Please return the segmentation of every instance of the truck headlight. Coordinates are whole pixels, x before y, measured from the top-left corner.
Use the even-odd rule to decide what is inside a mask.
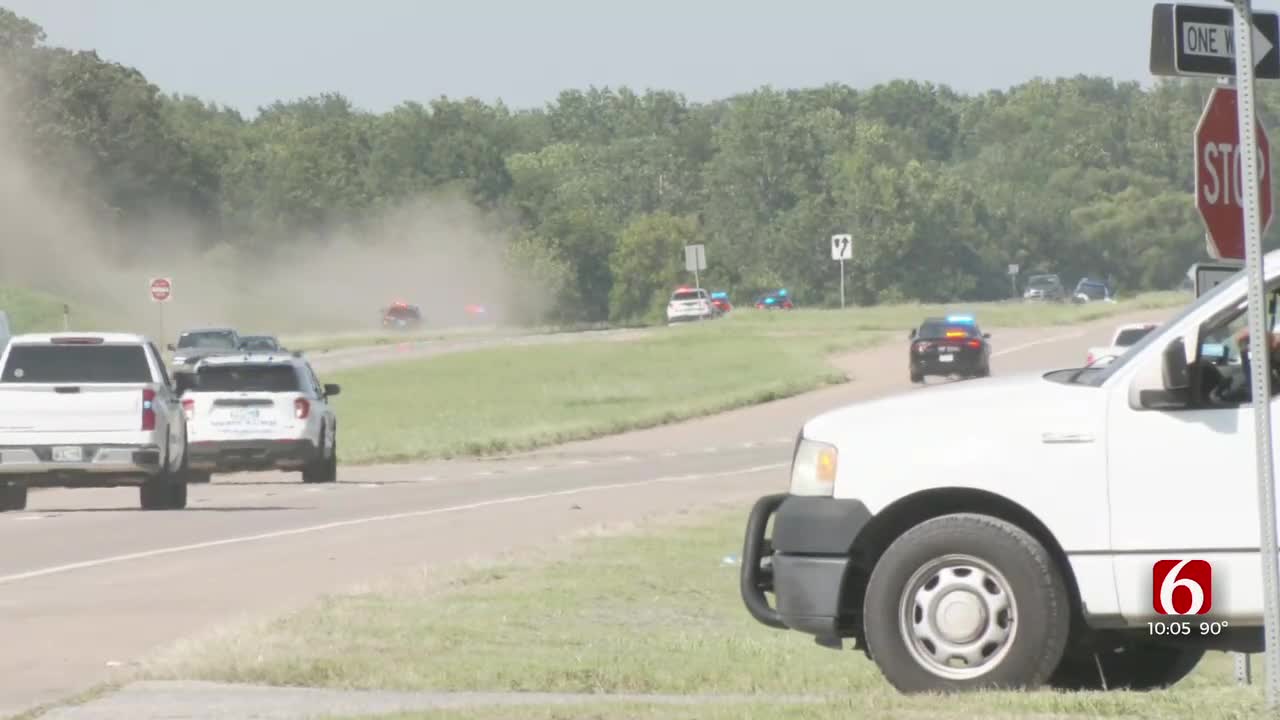
[[[829,497],[833,495],[837,468],[838,453],[836,447],[830,444],[816,441],[806,438],[801,438],[792,462],[790,486],[789,492],[793,495],[810,496],[824,496]]]

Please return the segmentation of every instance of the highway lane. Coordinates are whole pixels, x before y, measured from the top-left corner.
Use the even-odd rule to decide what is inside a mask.
[[[192,486],[190,511],[165,513],[136,511],[136,490],[54,490],[32,495],[29,512],[0,515],[0,543],[9,550],[0,559],[0,636],[7,638],[0,655],[0,713],[17,711],[111,677],[160,647],[243,616],[282,610],[324,593],[400,571],[436,577],[456,563],[540,545],[573,530],[725,502],[743,505],[760,494],[785,487],[785,467],[798,425],[813,414],[848,402],[898,392],[929,392],[908,383],[903,341],[840,358],[838,363],[856,379],[850,384],[709,418],[501,459],[340,469],[340,483],[327,487],[302,486],[295,475],[267,474],[216,479],[210,486]],[[1078,364],[1088,345],[1104,342],[1120,317],[1085,326],[1029,330],[992,329],[997,349],[993,375]],[[741,539],[726,537],[726,553],[735,551]]]

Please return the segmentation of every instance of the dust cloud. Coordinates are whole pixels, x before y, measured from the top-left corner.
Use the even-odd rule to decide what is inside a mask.
[[[94,319],[73,316],[71,326],[148,333],[161,343],[170,342],[182,328],[231,325],[246,334],[267,333],[288,336],[314,333],[377,332],[383,308],[397,300],[420,305],[427,328],[501,324],[513,277],[502,260],[512,228],[454,193],[411,198],[354,228],[336,228],[321,234],[325,240],[281,238],[252,250],[179,213],[123,228],[103,221],[84,157],[32,158],[15,127],[12,94],[0,101],[0,284],[44,292],[64,299]],[[162,306],[149,300],[148,280],[159,275],[173,279],[173,298]],[[482,316],[464,312],[467,305],[484,306]]]

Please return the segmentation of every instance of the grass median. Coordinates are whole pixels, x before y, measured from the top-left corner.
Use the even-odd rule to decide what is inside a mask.
[[[705,695],[748,694],[758,698],[681,707],[644,703],[521,708],[516,716],[534,718],[587,717],[789,718],[886,717],[1185,717],[1218,718],[1255,716],[1261,697],[1257,686],[1240,689],[1230,683],[1230,664],[1224,654],[1211,654],[1195,674],[1171,690],[1151,693],[988,693],[949,698],[903,697],[891,689],[861,652],[824,650],[803,635],[764,628],[749,617],[738,595],[738,565],[724,560],[740,548],[745,507],[706,516],[655,522],[637,532],[590,537],[517,562],[489,567],[432,590],[413,581],[366,593],[330,597],[300,613],[246,627],[195,646],[150,672],[155,678],[355,689]],[[411,714],[394,717],[487,719],[512,716],[511,707]],[[781,697],[798,695],[823,697],[816,705],[780,702]]]
[[[324,379],[342,384],[340,454],[344,463],[390,462],[507,453],[659,425],[794,395],[847,379],[827,363],[828,355],[889,339],[905,339],[905,332],[924,317],[958,309],[973,311],[984,327],[1023,327],[1088,321],[1113,314],[1166,308],[1187,298],[1176,294],[1160,294],[1114,304],[1075,305],[1010,303],[979,306],[895,306],[847,310],[737,311],[720,320],[621,336],[604,334],[569,342],[485,348],[338,372]]]

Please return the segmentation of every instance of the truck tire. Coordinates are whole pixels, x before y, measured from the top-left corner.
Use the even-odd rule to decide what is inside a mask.
[[[28,489],[25,485],[11,484],[0,486],[0,512],[7,511],[18,511],[25,510],[27,505]]]
[[[877,562],[867,584],[864,613],[868,652],[890,684],[903,693],[960,692],[987,689],[1032,689],[1045,683],[1063,658],[1070,627],[1069,594],[1055,561],[1040,542],[1019,527],[993,517],[967,513],[942,516],[916,525],[893,542]]]
[[[1048,681],[1049,686],[1059,690],[1082,691],[1116,690],[1145,691],[1165,689],[1182,680],[1194,670],[1206,652],[1203,648],[1165,646],[1136,642],[1120,649],[1098,652],[1096,660],[1092,653],[1072,653],[1065,656]]]
[[[923,383],[924,379],[923,375],[915,372],[910,372],[910,382],[914,384],[918,384]]]

